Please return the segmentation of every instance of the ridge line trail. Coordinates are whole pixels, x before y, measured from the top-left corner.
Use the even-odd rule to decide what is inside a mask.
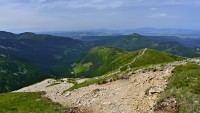
[[[107,75],[108,77],[110,75],[119,73],[121,68],[126,67],[124,66],[128,66],[128,71],[130,68],[130,66],[129,65],[133,63],[139,58],[143,56],[147,49],[148,48],[145,48],[142,53],[143,54],[140,54],[129,63],[126,64],[122,66],[120,66],[118,70]]]
[[[127,63],[129,64],[134,63],[136,60],[137,59],[142,56],[143,56],[147,49],[148,48],[145,48],[142,53],[142,54],[139,55],[135,58],[134,59],[131,63]]]

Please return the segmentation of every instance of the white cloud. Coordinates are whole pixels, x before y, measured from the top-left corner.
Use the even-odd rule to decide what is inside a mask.
[[[168,17],[169,15],[165,13],[155,13],[153,14],[152,14],[149,16],[146,17],[153,18],[159,18]]]
[[[158,16],[163,17],[167,16],[169,15],[165,13],[161,13],[159,14],[158,15]]]
[[[151,7],[150,10],[157,10],[159,9],[155,7]]]
[[[125,2],[122,0],[108,0],[110,1],[106,0],[61,0],[48,2],[47,0],[42,0],[46,2],[40,2],[40,7],[47,8],[56,8],[73,9],[80,9],[87,8],[98,9],[113,8],[117,8],[122,6]]]

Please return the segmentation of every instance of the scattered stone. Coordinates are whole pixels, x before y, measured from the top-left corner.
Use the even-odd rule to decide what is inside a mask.
[[[176,113],[178,110],[178,105],[175,97],[168,97],[162,100],[162,101],[157,103],[154,110],[156,113],[160,113],[164,112],[165,113],[165,112],[168,113]]]
[[[162,91],[165,89],[161,88],[161,86],[155,86],[157,87],[153,87],[149,89],[148,94],[148,95],[152,95],[153,94],[162,92]]]
[[[84,113],[82,110],[77,107],[73,107],[72,109],[71,107],[67,113]]]
[[[72,95],[71,94],[71,92],[67,92],[65,95],[65,97]]]
[[[157,95],[153,95],[152,98],[153,101],[157,101],[158,99]]]

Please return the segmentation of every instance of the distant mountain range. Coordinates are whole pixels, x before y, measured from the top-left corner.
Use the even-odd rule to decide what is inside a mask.
[[[174,41],[182,44],[186,46],[200,46],[200,30],[181,29],[167,28],[163,29],[149,28],[140,28],[138,29],[124,29],[118,30],[100,29],[93,30],[77,31],[66,32],[64,31],[46,32],[42,32],[45,34],[49,34],[51,35],[58,36],[69,37],[77,39],[84,37],[97,36],[117,36],[126,35],[130,35],[133,33],[138,33],[149,37],[146,38],[150,38],[157,39],[163,41]]]
[[[55,35],[60,36],[74,37],[91,36],[105,36],[122,35],[129,35],[133,33],[145,34],[158,35],[177,36],[200,36],[200,30],[183,29],[167,28],[160,29],[154,28],[139,28],[137,29],[117,29],[119,30],[103,29],[88,30],[72,31],[61,31],[43,32],[37,32],[39,33]]]
[[[93,46],[110,46],[128,50],[130,51],[134,51],[145,48],[149,48],[154,49],[181,56],[190,57],[198,57],[199,55],[200,48],[198,47],[187,47],[177,42],[172,40],[173,39],[172,36],[170,40],[167,40],[167,38],[164,40],[161,39],[165,37],[158,37],[158,40],[156,37],[152,36],[145,36],[135,33],[131,35],[115,36],[98,36],[84,37],[80,39],[80,40],[93,44]]]
[[[123,30],[126,31],[128,33],[132,33],[134,32],[142,34],[146,34],[159,35],[165,35],[169,36],[170,35],[175,36],[173,35],[178,36],[200,36],[200,30],[183,29],[169,28],[163,28],[159,29],[155,28],[140,28],[138,29],[133,29]]]

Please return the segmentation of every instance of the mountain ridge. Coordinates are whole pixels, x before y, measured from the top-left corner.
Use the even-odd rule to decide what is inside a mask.
[[[79,63],[74,66],[74,71],[76,76],[78,75],[76,74],[85,75],[88,77],[91,75],[96,76],[100,75],[105,74],[106,70],[110,70],[110,71],[115,69],[118,68],[121,70],[125,70],[128,68],[132,68],[144,65],[158,63],[162,63],[170,61],[180,60],[183,59],[183,58],[176,56],[171,55],[157,51],[145,48],[145,49],[140,50],[133,52],[129,52],[125,50],[121,49],[116,49],[112,47],[96,47],[92,49],[91,49],[82,59]],[[140,57],[144,55],[145,52],[144,61],[146,62],[140,62],[142,61]],[[153,60],[151,61],[147,61],[147,59],[149,60]],[[140,59],[138,60],[136,62],[136,59]]]

